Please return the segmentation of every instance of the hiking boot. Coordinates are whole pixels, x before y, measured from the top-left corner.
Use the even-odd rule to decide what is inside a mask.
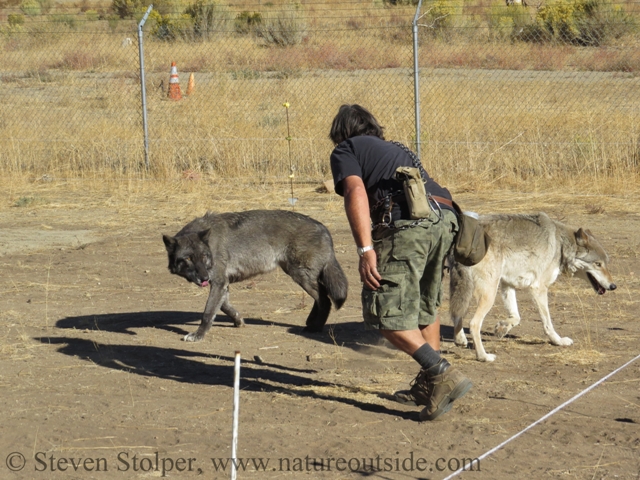
[[[456,369],[449,364],[446,360],[442,359],[439,363],[427,370],[428,380],[427,388],[428,398],[428,402],[425,408],[421,411],[419,416],[421,421],[430,421],[449,411],[451,409],[453,401],[461,397],[467,393],[472,386],[471,381]]]
[[[411,390],[401,390],[393,393],[394,400],[399,403],[406,405],[417,406],[416,399],[411,392]]]
[[[402,404],[417,406],[421,405],[424,406],[428,405],[429,399],[427,391],[428,391],[428,376],[427,369],[421,369],[415,379],[411,382],[411,386],[409,390],[402,390],[394,393],[394,400]]]
[[[449,364],[446,360],[442,359],[439,363],[428,369],[422,369],[412,383],[411,390],[399,391],[394,394],[395,400],[404,404],[426,406],[420,413],[420,421],[433,420],[450,410],[452,406],[452,402],[466,394],[472,385],[471,381]]]

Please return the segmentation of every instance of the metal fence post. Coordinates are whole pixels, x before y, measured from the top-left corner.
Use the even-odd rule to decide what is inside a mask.
[[[421,136],[420,127],[420,108],[419,85],[418,45],[418,25],[419,15],[421,8],[422,0],[419,0],[414,18],[412,23],[413,37],[414,68],[414,96],[415,118],[416,151],[417,156],[420,160],[420,152],[421,150],[420,145],[421,141],[420,134]]]
[[[145,165],[148,170],[149,166],[149,153],[148,130],[147,119],[146,96],[145,73],[144,64],[143,39],[142,28],[154,6],[151,4],[138,25],[139,58],[142,105],[143,121],[144,147],[144,153]]]

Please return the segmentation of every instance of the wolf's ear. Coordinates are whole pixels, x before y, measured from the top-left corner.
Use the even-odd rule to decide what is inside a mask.
[[[165,235],[163,235],[163,241],[165,245],[167,250],[170,253],[174,253],[177,242],[175,238]]]
[[[211,232],[211,228],[208,229],[200,232],[198,232],[198,236],[203,243],[208,244],[208,242]]]
[[[578,246],[585,247],[588,245],[588,230],[586,231],[581,228],[576,231],[574,235],[575,235],[576,242]]]

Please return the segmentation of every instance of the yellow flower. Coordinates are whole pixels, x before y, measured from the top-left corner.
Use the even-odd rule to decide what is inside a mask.
[[[286,108],[289,108],[290,106],[289,102],[285,102],[284,104],[283,102],[283,106]]]

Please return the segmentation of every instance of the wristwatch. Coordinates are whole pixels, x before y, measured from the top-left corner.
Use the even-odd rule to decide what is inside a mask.
[[[374,247],[371,245],[363,247],[358,247],[357,250],[358,255],[361,257],[363,256],[365,252],[372,250]]]

